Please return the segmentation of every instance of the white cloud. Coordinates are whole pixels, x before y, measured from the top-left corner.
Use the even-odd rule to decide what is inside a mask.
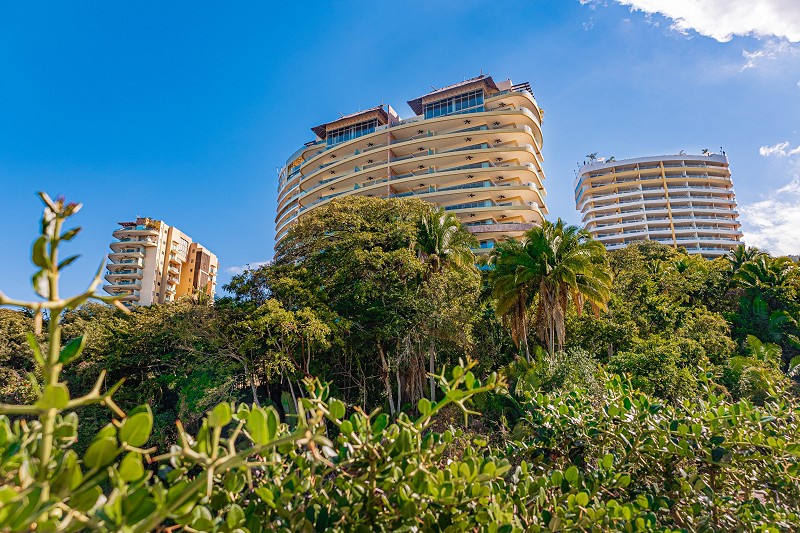
[[[226,270],[229,274],[236,275],[242,274],[245,270],[254,269],[267,265],[271,263],[271,261],[262,261],[260,262],[256,262],[250,263],[240,266],[232,266],[227,268]]]
[[[800,145],[787,151],[790,145],[791,144],[787,141],[776,144],[772,146],[761,146],[759,149],[759,154],[764,157],[775,156],[786,157],[800,154]]]
[[[796,49],[786,40],[779,40],[771,39],[766,41],[760,49],[753,51],[743,50],[742,55],[746,61],[740,70],[741,71],[756,67],[757,65],[765,60],[774,60],[788,53],[795,53]]]
[[[740,208],[743,225],[744,240],[747,245],[756,246],[775,255],[795,255],[800,253],[800,232],[796,229],[800,227],[800,176],[796,176],[790,183],[769,193],[761,200]]]
[[[615,0],[620,4],[629,6],[631,10],[641,11],[649,15],[659,14],[672,20],[672,29],[685,33],[692,30],[721,42],[730,41],[734,35],[784,38],[791,42],[800,42],[800,1],[796,0]],[[594,0],[580,0],[582,5],[588,4],[594,8],[599,3]]]

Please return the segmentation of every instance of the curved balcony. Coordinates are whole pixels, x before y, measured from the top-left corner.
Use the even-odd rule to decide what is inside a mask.
[[[113,252],[108,255],[109,260],[116,261],[123,259],[143,259],[145,256],[143,248],[138,247],[134,248],[128,247],[122,247],[117,251]]]
[[[497,120],[525,116],[536,126],[531,129],[539,154],[541,150],[541,128],[539,116],[526,107],[510,105],[505,107],[477,113],[448,115],[429,119],[418,117],[401,121],[388,127],[384,126],[377,128],[375,132],[355,138],[324,150],[303,162],[300,168],[303,181],[315,173],[324,169],[332,163],[340,163],[350,160],[350,155],[362,155],[367,152],[377,152],[382,148],[420,139],[431,139],[437,135],[426,133],[444,130],[451,134],[461,128],[460,133],[466,133],[467,129],[498,122],[502,124],[504,120]],[[329,159],[338,159],[338,161],[326,161]],[[387,132],[390,138],[387,145]]]
[[[442,172],[461,166],[465,167],[482,161],[498,164],[512,160],[533,165],[535,154],[531,145],[509,147],[460,149],[450,150],[438,153],[426,153],[414,154],[396,158],[388,163],[380,162],[363,168],[356,167],[351,171],[316,182],[312,180],[305,183],[306,193],[300,197],[300,205],[306,205],[309,198],[314,199],[328,191],[343,187],[347,189],[353,187],[360,182],[384,178],[389,175],[397,176],[406,174],[411,175],[421,175],[434,172],[436,167],[445,167]]]
[[[519,165],[513,164],[498,166],[487,165],[479,167],[466,166],[470,168],[458,167],[416,175],[414,173],[397,175],[377,180],[363,182],[362,186],[354,187],[343,192],[320,197],[308,204],[301,207],[300,214],[317,205],[326,203],[334,198],[353,194],[381,196],[394,195],[399,194],[387,192],[387,182],[396,191],[406,188],[413,190],[413,184],[418,184],[419,188],[431,183],[441,189],[468,183],[472,181],[477,182],[492,178],[499,188],[502,181],[510,181],[521,173],[530,172],[537,178],[532,165]],[[536,187],[539,198],[543,199],[542,190]],[[537,181],[524,181],[536,185]],[[309,197],[303,197],[301,201],[306,201]]]
[[[286,212],[282,217],[276,224],[276,241],[280,240],[283,235],[279,238],[277,236],[284,233],[287,228],[291,223],[295,221],[299,213],[299,208],[295,206],[295,208]]]
[[[111,271],[118,271],[136,269],[140,269],[144,266],[144,262],[140,259],[127,258],[123,258],[118,260],[114,262],[111,262],[106,265],[106,268]]]
[[[115,283],[119,281],[128,280],[135,280],[142,279],[143,274],[141,269],[137,270],[131,269],[126,270],[122,270],[108,271],[104,277],[109,283]]]
[[[665,196],[665,191],[664,186],[646,186],[648,187],[633,188],[609,194],[594,196],[588,196],[578,203],[578,210],[583,211],[588,203],[592,202],[601,205],[609,205],[614,204],[613,200],[625,198],[629,198],[632,196],[644,196],[645,200],[650,199],[654,196]],[[666,190],[670,197],[670,200],[684,198],[706,198],[711,196],[718,197],[732,197],[733,193],[731,189],[727,188],[703,186],[687,186],[669,187]]]
[[[115,294],[115,291],[132,291],[141,290],[141,283],[137,280],[120,280],[113,282],[109,281],[110,284],[104,285],[103,289],[110,294]]]
[[[127,249],[134,245],[137,246],[146,246],[144,247],[156,246],[158,241],[151,237],[142,237],[126,236],[110,244],[110,248],[115,252],[123,249]]]
[[[121,240],[127,237],[156,236],[159,234],[159,229],[142,226],[137,226],[135,227],[125,227],[115,230],[112,234],[113,237]]]
[[[484,144],[498,146],[511,144],[532,146],[534,154],[541,153],[531,128],[526,125],[510,125],[494,127],[483,126],[464,128],[462,127],[454,131],[442,132],[428,132],[403,140],[396,140],[389,144],[389,150],[378,150],[379,146],[365,152],[359,151],[325,163],[314,169],[304,168],[305,172],[300,181],[302,187],[308,188],[308,183],[314,183],[314,177],[319,175],[324,169],[325,173],[333,174],[342,172],[349,173],[351,168],[369,168],[386,163],[387,151],[391,153],[391,159],[395,161],[422,154],[440,153],[462,149],[466,146]],[[329,158],[336,158],[331,153]],[[536,165],[541,163],[536,159]]]

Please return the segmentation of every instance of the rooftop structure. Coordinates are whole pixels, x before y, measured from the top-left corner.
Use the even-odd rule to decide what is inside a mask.
[[[583,223],[592,235],[610,250],[621,248],[631,243],[651,240],[677,247],[684,247],[688,252],[710,257],[723,255],[740,245],[742,238],[728,160],[725,155],[686,155],[682,154],[638,158],[616,161],[598,161],[581,166],[574,184],[576,206],[583,216]]]
[[[306,143],[290,157],[280,173],[276,222],[276,241],[280,241],[298,218],[335,198],[353,195],[381,197],[417,197],[453,212],[479,239],[479,252],[490,250],[498,239],[518,237],[546,215],[541,128],[543,115],[527,83],[515,85],[509,80],[496,83],[491,76],[481,75],[428,93],[407,102],[416,116],[402,120],[391,106],[381,105],[350,114],[312,128],[315,140]]]
[[[176,228],[154,219],[140,217],[132,222],[120,222],[120,227],[114,231],[105,278],[108,283],[103,288],[109,294],[120,296],[122,303],[129,307],[134,306],[170,302],[184,295],[194,295],[201,291],[212,298],[216,288],[216,278],[218,267],[217,257],[207,249]]]

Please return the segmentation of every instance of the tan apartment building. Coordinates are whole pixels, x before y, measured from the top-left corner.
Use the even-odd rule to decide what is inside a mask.
[[[575,181],[575,196],[576,206],[583,216],[583,223],[592,235],[610,250],[621,248],[631,243],[652,240],[676,247],[684,247],[690,253],[713,257],[726,254],[741,244],[742,237],[728,160],[725,154],[681,155],[647,157],[614,161],[598,161],[582,166]]]
[[[280,242],[297,218],[336,198],[352,195],[382,197],[417,197],[453,212],[476,236],[480,243],[477,252],[487,252],[499,239],[519,237],[546,215],[541,128],[543,115],[528,83],[514,84],[510,80],[495,82],[491,76],[482,75],[428,93],[407,102],[415,116],[402,120],[391,106],[382,105],[347,115],[312,128],[315,139],[306,143],[290,157],[280,173],[276,225],[276,242]]]
[[[158,220],[140,217],[133,222],[122,222],[112,235],[116,240],[110,244],[111,252],[108,257],[105,291],[110,294],[120,296],[122,303],[129,307],[171,302],[185,295],[205,294],[213,298],[216,287],[218,264],[217,257],[207,249],[176,228]]]

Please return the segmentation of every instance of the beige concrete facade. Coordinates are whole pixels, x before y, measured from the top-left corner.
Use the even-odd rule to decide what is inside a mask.
[[[391,106],[382,105],[352,114],[313,128],[317,139],[307,143],[290,158],[280,173],[275,242],[280,241],[297,218],[336,198],[351,195],[383,197],[416,197],[452,211],[480,240],[479,252],[487,252],[499,239],[519,237],[527,229],[541,222],[546,213],[542,149],[541,111],[527,83],[515,85],[509,80],[497,83],[489,76],[482,75],[432,92],[408,102],[416,116],[402,120]]]
[[[138,218],[133,222],[121,222],[120,227],[111,234],[116,240],[110,244],[111,252],[108,257],[105,291],[110,294],[121,296],[122,304],[133,306],[172,302],[184,295],[195,295],[202,292],[213,298],[216,287],[218,261],[215,255],[181,231],[161,221],[148,218]]]
[[[621,248],[628,244],[645,240],[653,240],[676,247],[685,247],[689,253],[712,257],[723,255],[740,245],[742,237],[728,160],[725,155],[682,155],[648,157],[608,162],[595,162],[582,166],[574,183],[576,206],[583,216],[583,223],[592,235],[610,250]]]

